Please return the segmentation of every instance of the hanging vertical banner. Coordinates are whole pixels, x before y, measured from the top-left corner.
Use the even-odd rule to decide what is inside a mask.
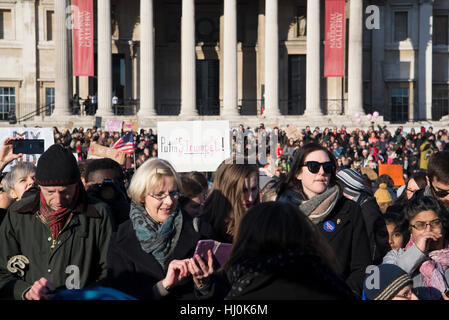
[[[324,59],[324,77],[344,77],[345,45],[345,0],[325,0],[325,36]]]
[[[74,76],[94,76],[94,42],[93,35],[94,37],[93,5],[93,0],[72,0],[73,35],[73,60]]]

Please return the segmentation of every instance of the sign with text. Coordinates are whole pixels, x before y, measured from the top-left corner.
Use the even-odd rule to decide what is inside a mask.
[[[6,138],[21,137],[25,139],[44,139],[44,151],[54,144],[54,139],[53,132],[52,128],[0,128],[0,142],[2,145]],[[39,158],[41,154],[24,154],[22,158],[24,162],[30,162],[36,165]],[[5,167],[4,172],[9,172],[11,169],[11,167],[16,165],[18,160],[14,160],[9,164]]]
[[[120,120],[108,119],[105,123],[105,130],[111,132],[120,132],[122,128],[122,121]]]
[[[121,165],[123,165],[125,160],[125,153],[122,151],[97,144],[91,144],[88,152],[87,159],[105,158],[109,158],[114,160],[120,164]]]
[[[138,121],[136,120],[125,120],[123,123],[123,131],[125,132],[134,131],[132,132],[137,132],[139,127],[138,126]]]
[[[325,0],[325,36],[324,59],[324,77],[344,77],[345,42],[345,0]]]
[[[231,153],[230,134],[230,128],[229,121],[175,121],[171,122],[158,122],[157,128],[158,136],[158,157],[169,161],[174,167],[176,171],[181,172],[197,171],[204,172],[215,171],[223,160],[230,158]]]
[[[72,0],[73,20],[73,60],[74,76],[94,76],[94,23],[93,19],[94,15],[93,8],[93,0]]]

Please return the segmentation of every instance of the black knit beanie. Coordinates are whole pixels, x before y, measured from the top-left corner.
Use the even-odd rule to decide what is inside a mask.
[[[54,144],[44,152],[38,160],[36,174],[35,176],[37,184],[44,186],[64,186],[74,184],[80,182],[80,172],[75,158],[71,152],[67,149],[58,144]]]
[[[395,265],[391,264],[382,264],[377,267],[375,272],[369,275],[365,278],[364,285],[364,289],[367,300],[389,300],[393,298],[399,291],[407,285],[412,284],[412,280],[408,273],[399,267]],[[376,277],[377,279],[372,278]]]

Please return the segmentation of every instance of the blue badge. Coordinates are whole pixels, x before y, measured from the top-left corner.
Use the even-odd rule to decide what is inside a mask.
[[[335,224],[331,221],[326,221],[325,223],[324,221],[323,227],[325,231],[329,232],[333,232],[335,229]]]

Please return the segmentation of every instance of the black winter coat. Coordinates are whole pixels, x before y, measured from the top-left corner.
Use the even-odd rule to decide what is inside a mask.
[[[143,250],[138,240],[131,219],[120,225],[117,231],[112,234],[107,258],[108,272],[108,277],[106,286],[122,291],[139,299],[154,299],[153,287],[156,283],[165,278],[166,273],[154,257]],[[210,225],[203,221],[200,223],[199,232],[196,232],[193,226],[193,218],[182,210],[183,218],[183,223],[181,233],[177,244],[172,255],[172,259],[180,260],[193,257],[197,241],[201,239],[212,239],[212,229]],[[172,289],[166,298],[171,299],[195,299],[194,286],[192,278],[188,277],[180,284]]]
[[[332,211],[324,220],[316,225],[319,230],[324,236],[333,250],[337,259],[339,265],[335,267],[336,271],[344,278],[349,286],[357,296],[361,297],[366,267],[371,264],[371,252],[367,233],[363,217],[361,211],[360,205],[353,201],[341,196]],[[282,201],[289,201],[298,206],[301,202],[299,193],[287,189],[282,195]],[[333,224],[333,228],[327,227]]]
[[[336,275],[323,260],[316,255],[304,254],[290,257],[289,251],[276,254],[269,257],[257,257],[243,259],[240,263],[236,263],[233,267],[227,266],[225,271],[220,271],[214,274],[211,288],[209,294],[202,299],[251,300],[334,300],[347,299],[351,300],[356,298],[349,287],[342,278]]]
[[[361,197],[359,198],[357,203],[361,206],[361,210],[367,233],[369,240],[371,259],[372,263],[383,257],[379,257],[379,253],[376,249],[375,236],[374,232],[374,228],[376,221],[383,218],[382,214],[375,198],[371,196],[362,193]]]
[[[356,295],[361,297],[366,267],[371,264],[370,247],[365,225],[360,207],[357,203],[342,196],[338,201],[331,213],[322,222],[317,224],[318,229],[320,230],[334,251],[339,265],[336,269],[338,273],[342,275],[346,282]],[[331,221],[335,227],[332,232],[325,231],[324,225],[327,221]]]

